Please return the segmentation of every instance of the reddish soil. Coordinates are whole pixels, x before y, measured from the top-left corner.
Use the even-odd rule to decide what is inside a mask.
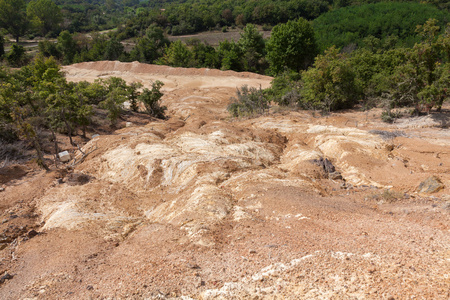
[[[74,65],[66,68],[68,80],[91,80],[105,76],[120,76],[129,81],[139,80],[146,85],[157,79],[166,83],[163,104],[168,106],[170,118],[165,121],[149,119],[140,114],[126,114],[116,130],[103,127],[99,137],[78,140],[87,156],[69,147],[74,160],[49,172],[41,171],[31,163],[24,165],[9,164],[0,170],[0,299],[399,299],[450,299],[450,160],[449,105],[442,112],[420,117],[400,119],[393,124],[381,123],[379,110],[364,112],[352,110],[320,117],[306,111],[287,111],[274,108],[263,116],[238,120],[229,118],[226,106],[240,84],[269,86],[271,78],[248,73],[222,72],[216,70],[182,69],[132,63],[98,62]],[[418,193],[420,183],[434,175],[440,188],[435,193]],[[320,164],[326,159],[333,165],[335,173]]]

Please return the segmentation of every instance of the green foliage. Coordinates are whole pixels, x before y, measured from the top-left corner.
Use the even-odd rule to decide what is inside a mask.
[[[262,35],[258,30],[256,26],[252,24],[247,24],[244,29],[240,36],[238,43],[240,47],[244,57],[244,68],[246,71],[257,72],[262,72],[265,67],[265,62],[264,58],[265,52],[265,43],[264,39]]]
[[[44,41],[39,41],[38,45],[39,53],[44,56],[46,57],[50,57],[52,56],[59,60],[60,59],[64,56],[63,55],[60,51],[55,43],[47,40],[42,40]]]
[[[392,49],[390,50],[373,52],[365,48],[361,48],[352,53],[350,59],[350,63],[354,72],[356,77],[355,79],[359,89],[363,94],[364,104],[365,108],[369,108],[377,105],[377,102],[381,96],[389,91],[391,83],[391,77],[398,67],[402,65],[406,62],[407,50],[403,48]]]
[[[9,65],[13,67],[19,67],[23,66],[28,63],[29,59],[29,58],[26,54],[25,48],[22,46],[17,44],[13,44],[10,51],[6,54],[6,59]]]
[[[392,85],[390,91],[393,98],[392,106],[408,106],[412,105],[416,107],[416,114],[423,110],[429,112],[432,107],[436,106],[440,109],[445,98],[448,97],[447,90],[450,86],[448,80],[448,62],[442,63],[448,57],[446,39],[447,32],[441,36],[437,36],[440,29],[435,19],[430,19],[423,25],[417,27],[418,34],[422,37],[422,41],[416,44],[408,53],[406,62],[395,70],[391,78]]]
[[[247,85],[243,85],[240,90],[238,87],[236,94],[237,94],[237,98],[232,97],[230,100],[233,102],[229,104],[227,108],[228,112],[234,117],[251,116],[257,114],[261,114],[269,108],[268,99],[264,92],[261,88],[257,89],[258,88],[250,87],[250,89]]]
[[[191,62],[191,66],[198,67],[216,68],[216,69],[220,68],[220,63],[218,55],[214,47],[208,45],[197,40],[191,40],[188,44],[191,48],[192,55]]]
[[[27,15],[32,25],[38,33],[44,36],[51,32],[57,32],[60,24],[63,20],[60,8],[51,0],[33,0],[28,3],[27,10]]]
[[[103,101],[99,102],[100,107],[108,110],[108,118],[111,122],[112,125],[115,125],[121,113],[124,106],[124,102],[127,101],[127,87],[126,83],[122,78],[114,77],[109,77],[108,79],[104,79],[96,80],[99,84],[103,85],[103,87],[106,92],[103,97]]]
[[[360,98],[360,94],[358,86],[356,83],[356,77],[349,61],[344,54],[340,54],[336,47],[332,47],[325,51],[324,55],[317,56],[313,67],[302,73],[302,77],[304,85],[302,92],[303,101],[305,105],[328,112],[334,110],[345,108],[349,108],[356,104]]]
[[[128,99],[130,103],[130,109],[131,107],[132,111],[137,112],[139,108],[138,105],[138,98],[139,94],[138,89],[142,88],[142,84],[138,82],[132,82],[127,88],[128,96],[129,94]]]
[[[0,0],[0,26],[6,29],[16,40],[16,42],[19,42],[19,38],[25,34],[29,26],[29,22],[26,15],[26,4],[24,0]]]
[[[130,54],[132,60],[136,60],[141,62],[152,63],[156,61],[159,58],[163,56],[164,49],[169,45],[169,40],[165,36],[163,30],[159,27],[155,25],[151,25],[146,31],[146,35],[142,38],[139,39],[136,45],[132,50]]]
[[[187,34],[214,29],[220,30],[226,26],[243,26],[247,23],[258,24],[268,27],[291,20],[295,20],[301,17],[310,20],[329,10],[331,0],[290,0],[278,1],[272,0],[256,1],[234,0],[219,1],[197,0],[188,0],[186,1],[172,1],[169,3],[157,3],[151,8],[147,10],[142,10],[133,16],[126,22],[125,26],[119,28],[119,35],[123,38],[128,38],[141,34],[143,28],[147,28],[151,24],[157,24],[165,29],[173,35],[178,35]],[[160,8],[165,8],[162,13]]]
[[[424,23],[428,18],[438,18],[440,26],[449,21],[449,14],[430,5],[425,4],[406,2],[408,3],[383,2],[381,3],[360,5],[347,7],[328,12],[315,19],[313,24],[319,46],[322,51],[334,45],[340,48],[353,44],[360,46],[364,46],[364,38],[372,36],[384,42],[394,36],[398,37],[396,44],[412,47],[418,40],[415,31],[416,26]]]
[[[156,81],[152,83],[152,90],[145,88],[142,92],[138,97],[139,101],[144,104],[145,107],[148,114],[154,117],[161,119],[165,119],[164,113],[167,108],[164,106],[160,106],[160,100],[164,94],[160,90],[164,84],[160,81]]]
[[[63,63],[66,64],[70,64],[73,62],[76,51],[76,45],[72,35],[67,30],[62,32],[61,32],[58,38],[57,50],[63,55]]]
[[[228,70],[243,71],[243,58],[242,51],[238,44],[233,41],[231,42],[226,40],[219,43],[219,46],[217,51],[219,59],[221,62],[221,70]]]
[[[317,52],[317,50],[314,33],[313,29],[309,22],[301,18],[296,21],[290,21],[285,24],[280,24],[274,27],[270,38],[267,43],[267,59],[270,65],[270,69],[273,74],[278,74],[286,68],[288,68],[297,72],[306,68],[313,60]]]
[[[122,111],[124,102],[129,99],[132,103],[138,99],[138,90],[142,85],[135,83],[128,86],[123,79],[115,77],[97,80],[92,84],[84,81],[79,83],[67,82],[55,58],[46,58],[40,54],[32,63],[15,71],[8,71],[0,67],[0,135],[2,139],[6,138],[10,140],[17,136],[30,142],[36,150],[39,164],[46,168],[41,143],[42,138],[40,134],[42,129],[49,130],[53,133],[57,131],[67,134],[72,144],[72,136],[77,135],[80,129],[85,137],[87,127],[92,123],[92,117],[94,113],[94,107],[100,107],[108,110],[108,118],[114,126]],[[146,91],[147,109],[159,117],[163,117],[165,108],[159,106],[158,101],[162,95],[160,91],[161,82],[155,82],[151,91]]]
[[[124,50],[124,46],[117,39],[113,37],[107,42],[105,52],[103,58],[106,60],[116,60],[122,55]]]
[[[110,90],[106,97],[105,101],[100,102],[100,106],[103,108],[108,110],[108,119],[111,121],[112,125],[115,125],[122,111],[124,102],[127,100],[125,91],[123,89],[117,88],[112,88],[114,89]]]
[[[301,90],[302,86],[300,80],[300,74],[290,70],[287,70],[275,77],[271,83],[271,87],[268,91],[271,100],[275,102],[281,106],[295,106],[301,103]]]
[[[167,65],[175,67],[184,67],[189,66],[192,59],[192,54],[186,45],[182,42],[178,40],[178,41],[173,42],[166,48],[165,53],[163,58],[158,61],[158,63]]]

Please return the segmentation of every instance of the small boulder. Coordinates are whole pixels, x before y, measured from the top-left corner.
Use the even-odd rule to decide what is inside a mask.
[[[71,158],[69,152],[67,151],[62,151],[64,152],[60,152],[58,155],[61,162],[66,162],[70,161]]]
[[[420,193],[425,193],[429,194],[438,192],[439,191],[445,187],[439,178],[435,176],[432,176],[421,182],[417,190]]]

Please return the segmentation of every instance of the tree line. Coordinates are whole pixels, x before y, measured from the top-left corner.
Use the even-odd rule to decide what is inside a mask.
[[[156,24],[164,29],[170,35],[181,35],[221,28],[225,26],[235,26],[242,27],[249,23],[260,25],[264,25],[268,28],[275,25],[300,18],[313,20],[330,11],[334,11],[344,7],[356,7],[383,2],[406,2],[405,6],[414,3],[428,3],[430,7],[447,11],[450,7],[447,0],[427,0],[423,1],[409,0],[405,1],[401,0],[288,0],[277,1],[273,0],[230,0],[220,1],[198,0],[185,0],[181,1],[173,1],[161,6],[155,6],[137,11],[136,15],[132,16],[119,28],[119,39],[142,36],[151,24]]]
[[[249,23],[253,24],[264,25],[268,28],[275,25],[300,18],[314,20],[326,12],[339,10],[344,7],[357,7],[380,2],[405,2],[427,3],[444,11],[449,12],[450,4],[445,0],[390,0],[286,0],[278,1],[272,0],[252,1],[238,0],[212,1],[208,0],[154,0],[150,1],[128,0],[88,0],[0,0],[0,26],[17,40],[26,34],[30,39],[36,36],[56,37],[62,30],[67,30],[71,33],[98,31],[117,28],[119,40],[143,36],[150,25],[155,24],[161,27],[167,34],[178,35],[222,28],[224,26],[237,26],[242,27]]]
[[[232,116],[245,116],[260,112],[269,102],[275,102],[282,106],[291,106],[328,112],[340,109],[349,108],[359,104],[364,108],[383,107],[384,111],[382,117],[384,121],[391,122],[398,116],[394,108],[405,107],[413,107],[413,113],[428,112],[434,107],[440,112],[443,103],[450,98],[450,22],[442,31],[436,19],[429,19],[422,25],[417,26],[416,34],[419,41],[412,47],[397,47],[388,41],[371,36],[364,39],[364,46],[350,53],[342,52],[339,48],[332,46],[314,58],[314,62],[310,67],[299,72],[289,64],[285,64],[283,69],[278,72],[269,89],[265,90],[249,89],[245,87],[237,92],[238,96],[228,108]]]

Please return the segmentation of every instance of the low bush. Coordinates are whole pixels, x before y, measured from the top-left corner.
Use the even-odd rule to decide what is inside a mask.
[[[238,87],[236,94],[237,94],[237,98],[233,97],[230,100],[233,102],[228,105],[227,109],[230,114],[234,117],[239,117],[248,116],[265,113],[263,112],[269,108],[269,107],[267,94],[260,87],[259,89],[252,87],[249,88],[246,84],[239,89]]]

